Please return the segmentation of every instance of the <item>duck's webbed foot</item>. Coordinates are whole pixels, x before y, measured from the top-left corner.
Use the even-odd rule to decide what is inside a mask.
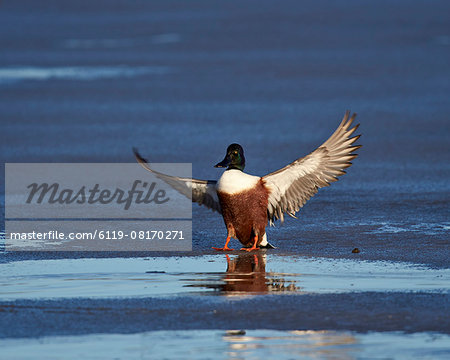
[[[212,249],[219,251],[231,251],[235,250],[232,248],[230,248],[229,249],[228,244],[230,240],[230,236],[228,236],[226,240],[226,242],[223,248],[212,247]]]
[[[211,248],[217,251],[234,251],[234,249],[232,248],[227,247],[229,246],[225,246],[222,248],[213,247]]]
[[[259,250],[260,248],[256,246],[256,245],[258,241],[258,236],[255,236],[254,238],[254,242],[252,247],[248,248],[241,248],[241,250],[246,250],[244,251],[250,252],[255,250]]]
[[[260,250],[260,248],[258,247],[253,246],[250,248],[242,248],[239,250],[244,250],[248,252],[250,252],[256,250]]]

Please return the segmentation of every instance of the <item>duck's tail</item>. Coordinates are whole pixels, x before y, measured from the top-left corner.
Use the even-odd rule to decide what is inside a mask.
[[[274,246],[267,241],[267,234],[265,233],[261,242],[259,245],[260,248],[267,249],[275,249],[275,246]]]

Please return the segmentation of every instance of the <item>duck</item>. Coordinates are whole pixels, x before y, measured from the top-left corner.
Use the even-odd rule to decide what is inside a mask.
[[[352,126],[357,113],[350,115],[350,111],[346,111],[345,115],[337,128],[325,142],[306,156],[299,158],[280,169],[261,177],[245,173],[244,170],[246,162],[243,147],[236,143],[229,145],[223,160],[215,165],[216,168],[226,168],[218,180],[204,180],[179,177],[165,174],[152,169],[148,161],[142,157],[136,148],[133,149],[136,160],[145,169],[150,172],[193,201],[210,209],[222,215],[227,231],[227,235],[224,247],[211,247],[218,251],[234,251],[229,247],[229,243],[232,238],[237,239],[242,245],[241,250],[250,252],[264,248],[275,248],[267,241],[266,226],[272,226],[278,219],[282,224],[285,215],[296,218],[296,214],[319,189],[328,186],[346,173],[345,169],[351,166],[352,162],[359,154],[353,153],[363,145],[354,145],[361,135],[352,136],[360,124]]]

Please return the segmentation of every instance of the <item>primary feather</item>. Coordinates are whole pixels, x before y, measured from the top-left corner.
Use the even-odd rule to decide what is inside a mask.
[[[353,145],[361,135],[351,137],[359,125],[350,128],[357,114],[353,114],[349,119],[350,112],[347,111],[342,121],[336,130],[327,141],[307,156],[300,158],[283,168],[267,175],[262,178],[270,191],[267,212],[269,221],[271,225],[278,219],[284,222],[284,213],[294,217],[295,213],[322,187],[329,186],[331,182],[337,181],[339,176],[345,174],[344,169],[352,165],[351,160],[357,157],[353,152],[362,146]]]
[[[198,204],[203,205],[221,214],[221,209],[216,190],[217,181],[213,180],[204,180],[185,178],[164,174],[153,169],[149,165],[148,161],[141,156],[135,148],[132,149],[138,162],[142,167],[153,174],[160,179],[164,181],[176,190]]]

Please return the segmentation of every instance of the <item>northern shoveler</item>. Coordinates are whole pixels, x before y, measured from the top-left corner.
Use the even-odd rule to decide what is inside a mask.
[[[227,246],[231,238],[238,239],[244,246],[241,250],[251,251],[256,250],[260,247],[272,247],[267,241],[265,229],[268,224],[272,225],[275,220],[284,221],[284,213],[295,218],[295,213],[322,187],[329,186],[331,182],[338,181],[337,177],[346,173],[344,169],[352,165],[351,160],[357,157],[353,152],[362,145],[353,145],[361,135],[351,137],[360,124],[350,128],[356,116],[347,111],[342,121],[334,133],[320,146],[308,155],[295,161],[281,169],[261,177],[244,173],[245,161],[243,148],[238,144],[232,144],[228,146],[226,155],[223,161],[214,166],[227,168],[218,181],[210,180],[202,180],[170,176],[151,169],[147,161],[138,154],[137,149],[133,149],[137,160],[145,169],[153,173],[178,191],[187,196],[196,202],[222,214],[227,230],[227,239],[223,248],[212,248],[216,250],[234,250]]]

